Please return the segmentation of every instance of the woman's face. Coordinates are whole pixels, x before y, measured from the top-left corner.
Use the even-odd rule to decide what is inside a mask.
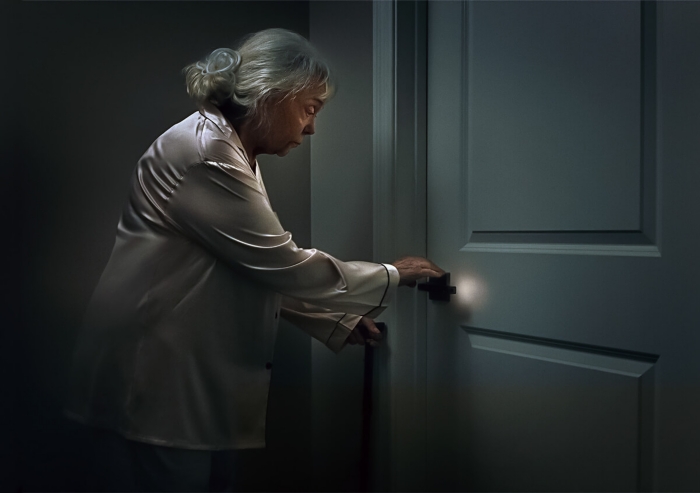
[[[265,153],[285,156],[291,149],[300,145],[306,135],[311,135],[315,133],[315,120],[316,116],[323,106],[322,96],[324,92],[324,86],[307,89],[299,93],[295,97],[286,99],[272,106],[270,110],[270,130],[265,139]]]

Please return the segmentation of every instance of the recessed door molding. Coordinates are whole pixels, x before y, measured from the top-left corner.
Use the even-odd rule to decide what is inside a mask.
[[[640,61],[639,144],[639,227],[626,230],[585,230],[575,231],[553,230],[544,231],[538,230],[487,230],[475,228],[470,217],[475,207],[470,207],[470,187],[479,186],[473,179],[468,160],[469,132],[469,100],[470,40],[469,25],[473,3],[462,2],[461,31],[462,68],[460,72],[462,133],[460,151],[462,163],[460,181],[461,191],[460,250],[466,252],[528,253],[659,257],[661,253],[660,164],[657,156],[660,127],[657,118],[657,78],[659,62],[657,58],[657,2],[637,2],[640,11],[640,36],[639,45]]]
[[[478,352],[504,354],[513,357],[539,361],[551,366],[551,372],[558,372],[562,365],[600,373],[599,384],[603,393],[605,385],[631,389],[615,394],[628,401],[619,403],[619,408],[627,411],[624,420],[637,423],[635,434],[637,442],[635,472],[633,478],[637,491],[652,491],[654,482],[655,410],[658,405],[655,396],[656,380],[655,369],[660,355],[553,339],[463,325],[462,329],[468,336],[471,349]],[[522,380],[521,385],[525,387],[543,385],[540,374],[531,378],[524,372],[515,377]],[[576,386],[572,384],[567,389],[576,395]],[[476,356],[463,355],[467,360]],[[471,382],[478,387],[480,381]],[[596,396],[597,392],[590,394]]]

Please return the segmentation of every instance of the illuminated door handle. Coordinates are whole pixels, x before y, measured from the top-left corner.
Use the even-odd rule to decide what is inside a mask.
[[[429,300],[442,301],[447,301],[449,302],[451,294],[456,294],[456,286],[450,286],[450,273],[446,273],[442,277],[436,278],[429,278],[428,282],[418,284],[417,286],[419,290],[429,292]]]

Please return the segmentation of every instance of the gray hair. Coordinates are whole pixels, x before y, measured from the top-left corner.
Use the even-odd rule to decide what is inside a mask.
[[[275,28],[260,31],[246,37],[237,49],[221,48],[215,50],[203,60],[184,67],[188,95],[199,103],[207,101],[219,106],[231,103],[243,111],[243,118],[256,120],[261,127],[266,121],[265,109],[268,104],[291,97],[310,87],[325,86],[323,100],[329,99],[336,89],[328,65],[308,40],[296,33],[283,29]]]

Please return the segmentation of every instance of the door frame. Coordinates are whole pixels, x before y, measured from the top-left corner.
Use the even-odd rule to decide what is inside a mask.
[[[427,1],[423,0],[373,0],[373,259],[377,262],[391,262],[403,255],[426,256],[427,248]],[[375,353],[375,379],[373,396],[371,489],[375,491],[427,491],[426,355],[427,295],[414,289],[399,289],[395,299],[380,318],[388,327],[384,347]]]

